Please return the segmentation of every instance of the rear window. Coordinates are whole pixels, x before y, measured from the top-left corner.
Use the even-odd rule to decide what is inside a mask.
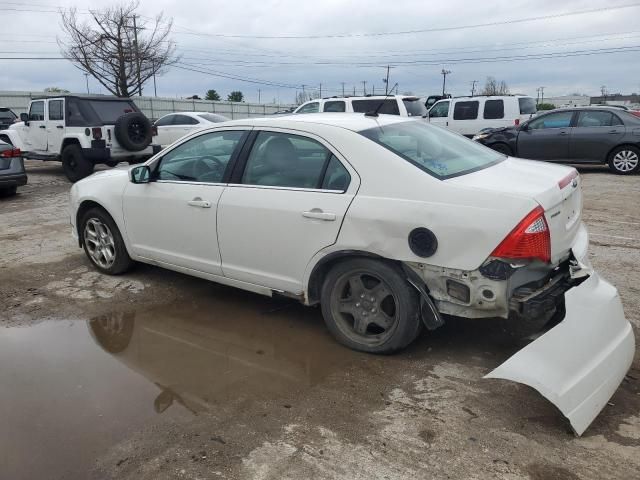
[[[352,100],[353,111],[359,113],[364,113],[376,111],[380,114],[385,114],[398,115],[400,114],[398,105],[396,99],[383,100],[385,99],[368,99],[364,100]],[[381,102],[383,106],[380,106]]]
[[[462,101],[460,102],[455,102],[454,109],[453,120],[474,120],[478,118],[479,101]]]
[[[358,133],[386,148],[430,175],[440,179],[450,178],[483,169],[504,160],[505,156],[452,132],[429,125],[422,122],[409,121],[396,124],[371,128]]]
[[[404,98],[403,102],[407,110],[408,116],[419,116],[421,117],[427,114],[427,109],[424,103],[420,99],[416,98]]]
[[[484,111],[483,115],[484,119],[500,119],[504,118],[504,100],[486,100],[484,107]]]
[[[114,124],[118,118],[127,113],[135,112],[138,110],[132,102],[125,101],[93,100],[89,100],[88,102],[103,124]]]
[[[521,115],[525,115],[534,114],[537,112],[536,102],[533,98],[527,97],[518,98],[520,113]]]
[[[198,115],[200,117],[210,122],[217,123],[224,122],[229,120],[228,118],[221,115],[207,113]]]

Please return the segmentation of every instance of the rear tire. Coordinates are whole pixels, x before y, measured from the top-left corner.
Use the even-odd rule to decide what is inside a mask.
[[[61,156],[64,173],[71,182],[75,182],[90,175],[93,171],[95,166],[92,162],[85,158],[79,145],[75,144],[72,144],[65,147]]]
[[[514,152],[510,146],[504,143],[497,143],[492,145],[489,147],[498,152],[508,156],[513,156]]]
[[[356,258],[336,264],[329,272],[324,281],[321,294],[321,304],[323,316],[328,329],[340,343],[354,350],[370,353],[389,354],[405,347],[415,340],[422,328],[419,294],[407,281],[401,270],[395,266],[383,261],[364,258]]]
[[[640,149],[630,145],[624,145],[614,149],[609,155],[608,162],[609,167],[615,174],[626,175],[637,173],[640,169]]]
[[[80,227],[78,232],[82,239],[83,247],[87,256],[96,269],[103,273],[111,275],[117,275],[127,272],[133,265],[133,261],[128,254],[126,247],[118,228],[111,216],[101,208],[92,208],[85,213],[80,223]]]

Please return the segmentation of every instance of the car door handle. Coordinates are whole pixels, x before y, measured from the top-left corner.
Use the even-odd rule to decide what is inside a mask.
[[[621,133],[617,130],[612,130],[607,133],[611,134],[616,134]]]
[[[55,127],[58,129],[62,129],[65,127],[61,125],[59,125]]]
[[[47,127],[44,125],[40,125],[39,128],[44,129]]]
[[[560,131],[559,134],[562,135],[566,135],[569,133],[566,131]]]
[[[203,200],[199,197],[197,197],[187,202],[189,206],[197,207],[202,208],[211,208],[211,202],[204,200]]]
[[[306,218],[317,219],[327,221],[336,221],[336,214],[328,212],[324,212],[320,209],[311,209],[313,210],[302,212],[302,216]]]

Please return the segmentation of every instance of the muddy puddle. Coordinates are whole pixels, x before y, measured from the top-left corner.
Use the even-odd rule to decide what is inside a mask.
[[[30,327],[1,329],[0,337],[0,479],[83,478],[103,452],[141,428],[161,422],[187,422],[232,403],[265,401],[314,387],[329,375],[348,366],[357,355],[336,344],[328,335],[318,312],[289,302],[284,303],[233,292],[223,301],[212,300],[145,311],[126,308],[86,320],[52,320]]]

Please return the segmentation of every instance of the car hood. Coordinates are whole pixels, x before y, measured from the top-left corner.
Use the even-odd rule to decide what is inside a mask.
[[[493,193],[532,199],[545,209],[545,215],[551,234],[552,261],[556,261],[565,256],[571,247],[580,226],[582,199],[579,178],[560,189],[559,182],[576,171],[572,167],[548,164],[543,162],[517,159],[509,157],[505,160],[485,169],[450,179],[446,181],[459,186]]]

